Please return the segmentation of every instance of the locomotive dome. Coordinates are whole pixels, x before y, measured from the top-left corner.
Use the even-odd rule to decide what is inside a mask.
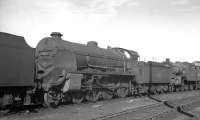
[[[50,35],[54,38],[60,38],[61,40],[61,36],[64,36],[59,32],[52,32]]]
[[[95,41],[88,41],[87,44],[87,46],[94,47],[98,47],[98,43]]]

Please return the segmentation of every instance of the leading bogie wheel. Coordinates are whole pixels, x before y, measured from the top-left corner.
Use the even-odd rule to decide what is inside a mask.
[[[44,106],[47,107],[57,107],[59,105],[60,99],[60,95],[59,94],[52,91],[49,91],[45,93],[44,96]]]

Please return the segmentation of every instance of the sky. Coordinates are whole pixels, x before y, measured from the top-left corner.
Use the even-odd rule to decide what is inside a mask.
[[[200,17],[200,0],[0,0],[0,31],[10,33],[17,35],[24,36],[28,44],[32,47],[36,47],[37,43],[43,38],[49,36],[51,32],[61,32],[63,35],[63,39],[73,42],[85,44],[89,41],[97,41],[99,46],[100,47],[107,48],[107,46],[116,47],[120,47],[136,51],[140,54],[140,60],[144,60],[146,61],[150,60],[163,61],[167,58],[169,58],[173,61],[200,61]]]

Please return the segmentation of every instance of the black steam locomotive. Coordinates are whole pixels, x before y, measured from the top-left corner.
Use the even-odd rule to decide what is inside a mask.
[[[199,68],[200,68],[197,64],[187,63],[173,63],[168,60],[162,63],[152,62],[146,62],[138,61],[139,54],[134,51],[121,48],[106,48],[108,49],[99,48],[97,42],[93,41],[88,42],[87,45],[65,41],[61,39],[61,34],[57,32],[53,32],[50,37],[46,37],[40,41],[35,49],[28,47],[23,38],[9,34],[3,33],[0,34],[0,42],[2,55],[1,56],[4,61],[0,62],[4,69],[1,69],[0,94],[0,102],[1,108],[18,103],[25,104],[34,104],[43,103],[48,106],[53,105],[57,105],[63,101],[71,101],[74,103],[80,103],[85,100],[94,102],[101,99],[111,99],[114,97],[125,97],[129,95],[154,94],[158,93],[158,94],[166,92],[187,90],[199,88],[200,75]],[[5,43],[1,41],[6,41]]]

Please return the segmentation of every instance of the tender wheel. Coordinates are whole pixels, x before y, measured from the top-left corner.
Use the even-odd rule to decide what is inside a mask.
[[[60,94],[57,93],[53,91],[48,91],[48,92],[44,94],[44,106],[47,107],[57,107],[59,105],[60,99]]]
[[[118,88],[116,92],[118,97],[124,98],[125,97],[128,95],[128,89],[126,88]]]
[[[24,98],[24,105],[30,105],[31,103],[31,96],[27,94]]]
[[[156,92],[154,88],[151,88],[148,92],[148,94],[152,94],[152,95],[156,94]]]

